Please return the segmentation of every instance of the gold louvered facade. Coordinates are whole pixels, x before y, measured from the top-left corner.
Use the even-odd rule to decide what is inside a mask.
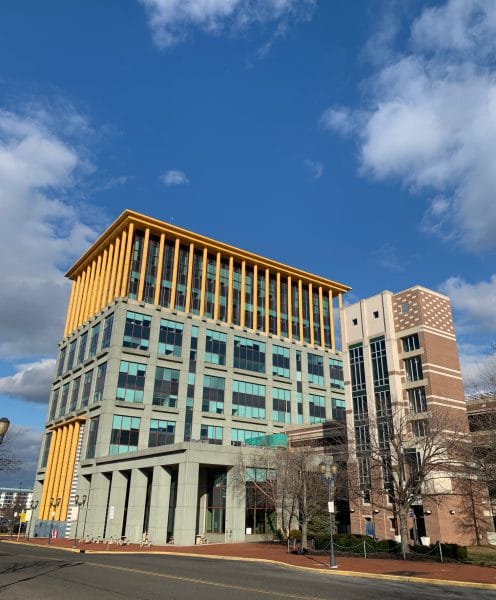
[[[335,350],[334,305],[350,287],[256,255],[126,209],[66,274],[73,281],[64,335],[69,335],[115,298],[125,297],[263,332]]]

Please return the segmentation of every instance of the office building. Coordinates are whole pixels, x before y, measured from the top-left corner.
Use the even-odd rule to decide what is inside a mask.
[[[103,233],[66,274],[72,285],[64,334],[61,340],[34,492],[39,504],[35,533],[43,537],[56,530],[59,536],[141,539],[145,530],[153,543],[193,544],[196,537],[233,541],[270,533],[272,506],[261,506],[255,495],[236,488],[234,473],[240,455],[265,436],[280,433],[289,425],[307,425],[346,417],[341,354],[336,346],[335,316],[349,287],[127,210]],[[86,501],[79,509],[75,504],[76,496]]]
[[[455,431],[468,433],[467,411],[449,298],[434,291],[416,286],[396,294],[386,291],[346,307],[342,310],[342,337],[346,395],[350,450],[355,466],[355,479],[349,486],[358,490],[351,505],[351,532],[366,534],[382,539],[393,538],[399,534],[397,521],[393,516],[389,493],[395,468],[391,461],[390,442],[395,415],[405,415],[408,423],[409,463],[412,474],[418,457],[418,450],[429,438],[429,424],[433,414],[442,415],[446,422],[446,436],[453,435]],[[466,513],[463,502],[463,476],[458,472],[431,474],[430,488],[413,501],[408,515],[411,539],[474,544],[474,528],[461,519]],[[381,455],[382,465],[378,473],[372,473],[370,458],[375,447]]]

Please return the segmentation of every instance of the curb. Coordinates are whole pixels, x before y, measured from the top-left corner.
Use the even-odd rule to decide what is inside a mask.
[[[319,569],[292,564],[272,559],[241,557],[174,551],[150,551],[145,552],[93,550],[50,546],[51,549],[79,554],[130,555],[144,555],[142,554],[181,556],[219,560],[243,562],[256,562],[276,565],[285,568],[334,576],[351,577],[421,584],[491,590],[496,591],[496,584],[478,582],[458,581],[408,576],[373,573],[354,571],[345,571],[326,568]],[[42,545],[25,542],[19,542],[11,540],[1,540],[6,543],[31,547],[46,548]]]

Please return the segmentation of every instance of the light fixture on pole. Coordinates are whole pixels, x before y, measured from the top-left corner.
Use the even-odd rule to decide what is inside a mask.
[[[9,428],[10,424],[10,420],[6,417],[2,417],[1,419],[0,417],[0,444],[2,443],[5,436]]]
[[[31,515],[30,522],[27,528],[26,534],[27,536],[27,540],[29,540],[32,527],[32,526],[31,522],[35,520],[33,516],[35,511],[39,504],[38,500],[35,501],[31,500],[28,508],[31,510]]]
[[[74,504],[77,508],[76,522],[74,538],[73,544],[73,548],[77,548],[77,534],[80,508],[84,506],[86,502],[87,498],[88,497],[84,494],[80,500],[80,495],[75,495],[74,500]]]
[[[330,551],[329,564],[330,568],[337,568],[336,559],[334,549],[334,520],[335,506],[334,508],[335,500],[335,488],[338,466],[331,458],[331,462],[328,464],[321,462],[319,466],[321,477],[328,487],[328,508],[330,524]]]
[[[50,507],[52,508],[51,515],[51,522],[50,531],[48,539],[48,544],[51,544],[51,540],[53,532],[53,528],[54,520],[56,512],[56,508],[60,505],[61,501],[61,497],[57,497],[56,499],[52,497],[50,500]]]

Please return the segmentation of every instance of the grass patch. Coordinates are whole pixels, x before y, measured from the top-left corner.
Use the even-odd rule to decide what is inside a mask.
[[[467,561],[473,564],[479,565],[490,566],[496,566],[496,548],[492,546],[472,546],[467,548],[468,554]]]

